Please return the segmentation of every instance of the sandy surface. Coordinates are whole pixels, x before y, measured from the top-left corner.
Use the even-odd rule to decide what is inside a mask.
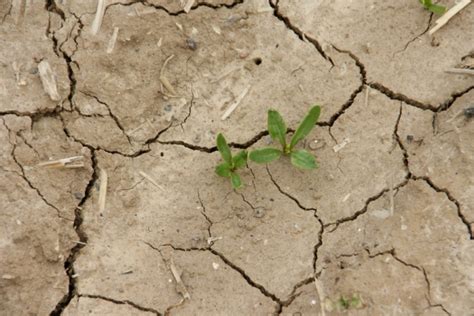
[[[474,48],[474,4],[467,7],[431,38],[426,34],[437,18],[414,1],[197,0],[187,13],[184,1],[166,0],[132,1],[107,1],[101,27],[94,34],[97,1],[46,1],[0,0],[0,255],[0,315],[300,315],[470,315],[474,309],[474,140],[474,119],[464,115],[464,109],[474,106],[474,76],[446,73],[446,69],[472,63]],[[301,145],[316,156],[321,168],[310,172],[294,170],[285,158],[268,166],[250,163],[241,173],[246,186],[234,192],[227,180],[216,176],[213,171],[220,158],[214,146],[217,133],[223,132],[234,147],[251,149],[272,143],[266,131],[266,113],[269,108],[277,109],[293,129],[312,104],[322,105],[321,121]],[[41,163],[80,155],[77,168],[51,168]],[[49,66],[53,90],[47,90],[41,64]],[[239,106],[225,121],[223,113],[239,99]],[[101,209],[100,187],[106,183],[105,208]]]

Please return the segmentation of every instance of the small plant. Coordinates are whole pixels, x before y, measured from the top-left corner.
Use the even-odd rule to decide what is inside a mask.
[[[217,148],[221,155],[224,162],[220,164],[215,168],[215,172],[220,176],[230,178],[232,185],[234,189],[240,188],[242,186],[242,182],[240,176],[236,172],[237,169],[241,168],[246,165],[248,153],[244,150],[240,151],[237,155],[233,156],[232,155],[230,148],[226,140],[223,135],[219,133],[216,140],[217,144]]]
[[[249,158],[256,163],[268,163],[278,159],[283,155],[290,156],[291,163],[296,167],[302,169],[313,169],[317,168],[316,160],[312,154],[303,149],[298,150],[294,149],[296,145],[309,134],[314,127],[320,115],[320,107],[318,106],[312,107],[295,132],[289,144],[286,141],[286,136],[287,128],[282,116],[275,110],[268,110],[268,131],[272,139],[280,142],[282,149],[273,148],[269,147],[252,151],[249,155]]]
[[[446,12],[446,7],[445,7],[441,5],[434,4],[433,5],[432,0],[419,0],[419,1],[424,7],[426,9],[436,14],[442,15],[443,14]]]
[[[336,305],[339,310],[357,309],[362,307],[363,306],[361,298],[357,295],[353,294],[351,298],[346,298],[342,295],[336,303]]]

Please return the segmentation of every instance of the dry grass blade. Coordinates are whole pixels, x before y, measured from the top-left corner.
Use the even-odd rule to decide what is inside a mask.
[[[429,35],[433,35],[433,34],[447,23],[448,23],[451,18],[453,17],[463,9],[469,4],[470,4],[472,0],[462,0],[454,6],[438,19],[437,19],[435,23],[436,25],[429,31]]]
[[[106,172],[103,168],[100,171],[100,180],[99,199],[99,214],[103,214],[105,209],[106,201],[106,197],[108,182],[108,177]]]
[[[114,30],[110,40],[108,44],[107,50],[107,54],[109,54],[113,52],[117,40],[119,29],[119,27],[114,27]]]
[[[139,174],[144,178],[154,185],[156,187],[163,191],[165,190],[150,176],[149,175],[142,171],[140,171]]]
[[[98,0],[97,5],[96,15],[95,15],[91,28],[91,33],[92,35],[96,35],[98,32],[101,26],[103,18],[105,11],[106,5],[105,0]]]
[[[63,168],[67,169],[78,168],[83,168],[85,164],[81,161],[85,158],[82,156],[74,156],[72,157],[71,157],[55,160],[38,163],[40,164],[36,165],[41,167],[56,168]]]
[[[171,93],[170,97],[177,97],[176,94],[176,92],[171,84],[168,79],[164,76],[164,72],[166,68],[167,65],[172,58],[174,58],[174,55],[170,55],[165,61],[160,72],[160,81],[165,88]],[[163,94],[167,95],[163,92],[162,90]]]
[[[446,70],[445,71],[445,72],[455,74],[473,75],[474,75],[474,69],[456,68],[450,68]]]
[[[178,291],[183,295],[184,299],[190,299],[191,297],[180,276],[180,274],[176,267],[174,263],[174,261],[171,257],[169,267],[170,265],[170,269],[177,283],[178,287]]]
[[[54,74],[49,64],[46,60],[42,60],[38,65],[38,69],[41,81],[44,89],[46,93],[50,96],[51,100],[55,101],[59,101],[61,98],[58,92],[57,88],[56,79]]]
[[[226,120],[232,113],[242,101],[249,91],[251,86],[250,85],[246,87],[239,96],[235,99],[234,103],[229,106],[229,107],[222,116],[221,118],[222,120]]]

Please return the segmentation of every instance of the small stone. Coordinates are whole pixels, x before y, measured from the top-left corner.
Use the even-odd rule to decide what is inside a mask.
[[[311,150],[315,150],[323,148],[326,144],[324,140],[323,140],[314,139],[309,142],[308,146]]]
[[[76,199],[81,200],[83,198],[83,194],[79,192],[77,192],[73,193],[73,194]]]
[[[407,135],[406,138],[407,142],[409,143],[413,142],[414,138],[414,136],[412,135]]]
[[[217,270],[218,269],[220,265],[218,263],[214,262],[212,264],[214,270]]]
[[[33,75],[34,75],[38,73],[38,69],[37,67],[33,67],[29,69],[29,73]]]
[[[165,105],[164,109],[166,112],[170,112],[172,109],[172,105],[170,104],[166,104],[168,105]]]
[[[262,207],[257,207],[256,209],[255,207],[254,213],[254,217],[259,218],[263,218],[265,215],[265,209]]]
[[[467,118],[473,118],[474,116],[474,106],[464,109],[464,116]]]
[[[192,50],[193,50],[193,51],[197,49],[197,43],[194,39],[190,38],[187,38],[186,41],[187,47]]]

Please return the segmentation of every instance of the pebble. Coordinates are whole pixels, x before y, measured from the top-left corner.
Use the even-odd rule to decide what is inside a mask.
[[[467,118],[473,118],[474,116],[474,106],[470,107],[469,107],[465,109],[464,110],[464,116]]]
[[[314,139],[310,141],[308,145],[311,150],[315,150],[323,148],[326,144],[325,144],[324,140],[323,140]]]
[[[76,199],[81,200],[83,198],[83,194],[79,192],[77,192],[73,193],[73,194]]]
[[[193,50],[193,51],[197,49],[197,44],[195,40],[191,38],[187,38],[186,41],[187,47],[192,50]]]
[[[265,215],[265,209],[262,207],[257,207],[256,209],[255,207],[254,213],[254,217],[259,218],[263,218]]]
[[[165,105],[164,109],[166,112],[170,112],[172,109],[172,105],[170,104],[166,104],[168,105]]]

